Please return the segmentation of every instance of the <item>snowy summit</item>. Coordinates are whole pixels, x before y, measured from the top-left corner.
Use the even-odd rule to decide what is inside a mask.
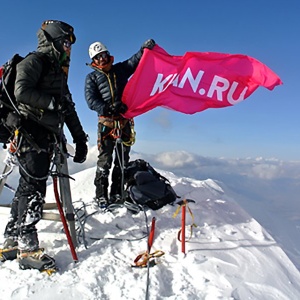
[[[284,252],[270,235],[232,199],[228,197],[218,183],[210,179],[202,181],[189,178],[180,178],[169,172],[158,171],[169,179],[177,194],[183,199],[193,199],[196,203],[188,203],[192,216],[187,208],[186,221],[186,253],[182,254],[182,246],[177,237],[181,226],[181,211],[174,217],[178,205],[168,205],[157,211],[148,210],[133,214],[121,207],[113,212],[101,212],[93,203],[94,190],[93,181],[95,168],[90,168],[73,175],[75,181],[71,181],[72,196],[77,218],[81,224],[77,229],[79,245],[76,250],[79,261],[74,263],[61,222],[42,220],[38,225],[40,245],[46,249],[46,253],[54,257],[59,268],[58,272],[49,276],[36,270],[20,270],[17,261],[7,261],[1,264],[0,273],[2,280],[0,291],[1,299],[61,299],[65,300],[82,299],[202,299],[209,300],[222,299],[285,300],[300,299],[300,276],[299,272]],[[154,216],[156,221],[153,244],[150,252],[163,251],[164,255],[150,260],[157,264],[148,267],[133,267],[135,258],[147,250],[147,236]],[[52,185],[48,185],[46,202],[55,202]],[[4,231],[8,214],[0,215],[0,231]],[[192,235],[189,227],[193,224]],[[0,242],[5,241],[2,235]]]

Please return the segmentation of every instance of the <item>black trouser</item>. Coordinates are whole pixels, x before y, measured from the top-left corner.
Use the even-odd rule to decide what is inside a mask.
[[[17,155],[18,157],[20,178],[18,186],[12,203],[11,214],[10,218],[4,233],[5,237],[16,238],[18,239],[19,249],[30,251],[36,250],[39,246],[37,234],[36,225],[42,216],[42,208],[46,191],[46,183],[49,171],[51,158],[50,149],[50,141],[49,136],[45,136],[45,132],[42,132],[36,140],[42,150],[39,154],[35,149],[33,149],[25,140],[22,144],[20,150]]]
[[[127,166],[130,158],[129,155],[131,147],[120,143],[123,141],[127,142],[130,138],[130,125],[128,122],[121,132],[120,140],[115,139],[110,133],[112,129],[98,122],[98,147],[99,153],[98,157],[96,174],[95,178],[94,183],[96,187],[96,198],[103,197],[101,196],[107,197],[108,180],[109,172],[111,168],[113,160],[114,149],[115,149],[114,166],[112,173],[112,181],[110,193],[110,196],[113,196],[117,194],[121,194],[122,188],[121,182],[122,172],[122,167]]]

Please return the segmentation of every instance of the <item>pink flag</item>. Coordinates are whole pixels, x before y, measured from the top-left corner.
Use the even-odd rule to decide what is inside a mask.
[[[188,52],[183,56],[174,56],[170,55],[162,48],[157,45],[151,50],[145,49],[141,60],[134,74],[127,84],[124,91],[122,101],[128,106],[128,110],[124,116],[128,118],[134,117],[142,114],[158,106],[164,107],[188,114],[193,114],[204,110],[208,108],[219,108],[234,105],[249,97],[260,85],[270,90],[283,83],[280,79],[271,69],[254,58],[244,55],[236,54],[234,55],[210,52]]]

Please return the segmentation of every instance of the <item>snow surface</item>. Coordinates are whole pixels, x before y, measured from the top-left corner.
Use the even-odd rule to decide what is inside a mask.
[[[189,207],[194,215],[194,221],[197,226],[193,228],[192,236],[186,244],[186,255],[181,252],[181,244],[176,237],[181,225],[181,214],[173,217],[178,205],[168,205],[157,211],[149,210],[132,215],[123,207],[113,212],[104,213],[95,207],[92,201],[94,194],[94,181],[95,168],[90,168],[73,175],[76,181],[71,181],[72,195],[75,209],[85,223],[84,230],[78,231],[81,244],[76,250],[80,262],[74,263],[61,222],[41,220],[38,225],[40,244],[48,254],[55,257],[59,271],[50,276],[35,270],[20,270],[16,261],[8,261],[1,264],[0,275],[2,279],[0,289],[1,299],[82,299],[176,299],[203,299],[207,300],[224,299],[264,299],[268,300],[275,299],[285,300],[300,299],[300,273],[281,248],[259,223],[248,214],[233,200],[226,195],[218,182],[208,179],[203,181],[177,176],[169,172],[158,170],[168,179],[181,199],[193,199],[196,203],[190,203]],[[147,234],[154,216],[156,220],[155,234],[151,253],[157,250],[164,251],[164,256],[155,259],[157,264],[149,268],[132,268],[135,257],[147,250]],[[52,185],[48,185],[47,202],[55,202]],[[186,236],[190,237],[189,226],[192,222],[191,214],[186,214]],[[3,232],[7,219],[7,215],[0,215],[0,231]],[[1,235],[0,244],[5,239]]]

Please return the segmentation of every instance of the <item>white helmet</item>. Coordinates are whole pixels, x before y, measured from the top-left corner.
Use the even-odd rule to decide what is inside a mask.
[[[109,55],[109,52],[107,48],[103,43],[99,42],[95,42],[91,44],[89,48],[89,55],[92,60],[97,54],[98,54],[102,52],[108,52]]]

